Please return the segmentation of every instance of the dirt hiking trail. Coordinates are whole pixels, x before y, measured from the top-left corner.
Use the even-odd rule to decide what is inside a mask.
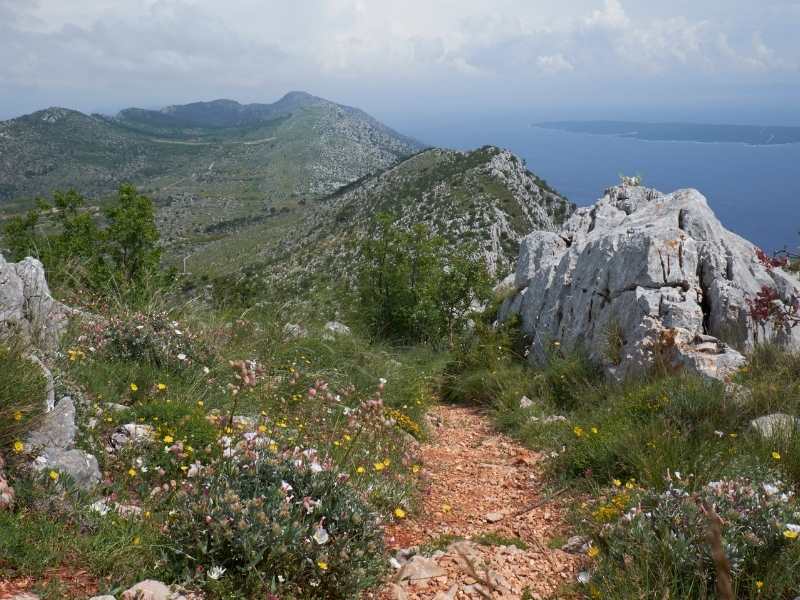
[[[566,499],[545,496],[539,456],[494,429],[489,418],[475,408],[441,405],[431,411],[432,432],[430,439],[420,447],[424,478],[420,507],[414,514],[389,526],[386,532],[387,542],[399,564],[392,582],[380,593],[381,600],[430,600],[558,598],[558,591],[564,584],[575,580],[582,558],[546,546],[550,540],[567,534],[565,521]],[[443,548],[426,558],[403,550],[431,543]],[[514,538],[519,546],[508,544]]]

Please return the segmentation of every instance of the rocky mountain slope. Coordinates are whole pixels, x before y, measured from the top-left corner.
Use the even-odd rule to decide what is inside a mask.
[[[88,115],[62,108],[52,108],[0,123],[0,202],[48,194],[55,189],[73,187],[90,196],[100,196],[113,190],[120,182],[127,181],[142,186],[167,205],[187,195],[216,208],[232,199],[242,203],[241,214],[253,213],[253,203],[259,208],[280,205],[294,199],[320,196],[421,149],[422,145],[389,129],[364,112],[300,92],[291,92],[274,104],[242,105],[228,99],[168,107],[162,110],[126,109],[114,117]]]
[[[350,272],[358,251],[358,241],[367,235],[377,213],[388,213],[395,216],[400,227],[422,222],[453,244],[474,244],[492,274],[500,278],[513,267],[520,239],[531,229],[555,230],[575,207],[526,168],[522,160],[505,150],[488,146],[466,153],[436,148],[424,151],[388,169],[350,185],[325,198],[280,235],[272,223],[243,228],[235,235],[200,248],[190,260],[190,267],[226,273],[238,269],[243,255],[263,267],[256,267],[261,275],[284,280],[321,274],[335,277]]]
[[[691,189],[665,194],[639,185],[638,181],[624,180],[622,185],[610,188],[594,206],[578,209],[559,232],[535,231],[524,239],[512,284],[518,293],[507,300],[500,315],[520,314],[524,331],[532,337],[531,357],[543,359],[554,341],[569,351],[582,347],[592,359],[619,375],[643,370],[658,360],[714,377],[727,378],[746,361],[741,352],[750,352],[758,342],[771,341],[795,350],[800,348],[800,328],[795,327],[800,309],[800,280],[749,242],[724,228],[701,193]]]

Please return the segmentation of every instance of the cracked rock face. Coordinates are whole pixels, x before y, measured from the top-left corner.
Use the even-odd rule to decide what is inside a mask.
[[[531,359],[544,360],[551,343],[558,342],[564,350],[584,349],[590,358],[603,364],[610,373],[621,376],[648,368],[658,356],[675,368],[684,368],[723,380],[745,361],[741,354],[766,338],[789,348],[800,348],[800,327],[788,332],[755,325],[749,317],[747,299],[754,299],[764,285],[774,289],[787,306],[800,296],[800,280],[779,268],[771,268],[759,261],[755,245],[725,229],[710,209],[704,196],[695,190],[680,190],[667,195],[629,182],[609,189],[595,205],[578,209],[558,233],[536,231],[523,240],[513,282],[518,292],[506,301],[500,312],[501,320],[518,313],[525,333],[532,337]]]
[[[39,260],[29,257],[17,263],[8,263],[0,253],[0,335],[10,332],[18,332],[32,344],[46,350],[54,349],[57,345],[61,333],[66,326],[69,309],[59,302],[53,299],[46,281],[44,268]]]

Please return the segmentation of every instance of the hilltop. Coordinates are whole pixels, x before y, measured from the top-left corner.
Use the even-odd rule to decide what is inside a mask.
[[[160,110],[129,108],[112,117],[53,107],[0,123],[0,201],[20,200],[72,187],[93,198],[100,198],[125,181],[140,185],[167,205],[186,197],[208,203],[218,211],[220,203],[232,200],[249,203],[238,214],[250,214],[259,208],[285,204],[306,197],[318,197],[423,148],[422,144],[395,132],[362,111],[301,92],[290,92],[275,103],[242,105],[230,99],[170,106]],[[210,210],[205,215],[213,222]]]

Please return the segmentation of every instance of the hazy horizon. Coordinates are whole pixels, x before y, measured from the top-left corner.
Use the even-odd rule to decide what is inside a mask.
[[[662,7],[643,0],[568,0],[558,4],[517,0],[500,0],[489,7],[477,0],[369,4],[361,0],[311,0],[300,7],[272,1],[234,0],[221,4],[205,0],[88,0],[66,3],[49,0],[0,0],[0,50],[6,59],[0,66],[0,120],[55,106],[108,114],[130,106],[152,108],[227,97],[245,103],[275,101],[289,90],[301,90],[362,109],[399,129],[449,118],[455,122],[501,115],[531,119],[598,119],[701,122],[766,125],[799,125],[800,117],[800,39],[791,33],[800,25],[800,2],[793,0],[691,2],[679,0]]]

